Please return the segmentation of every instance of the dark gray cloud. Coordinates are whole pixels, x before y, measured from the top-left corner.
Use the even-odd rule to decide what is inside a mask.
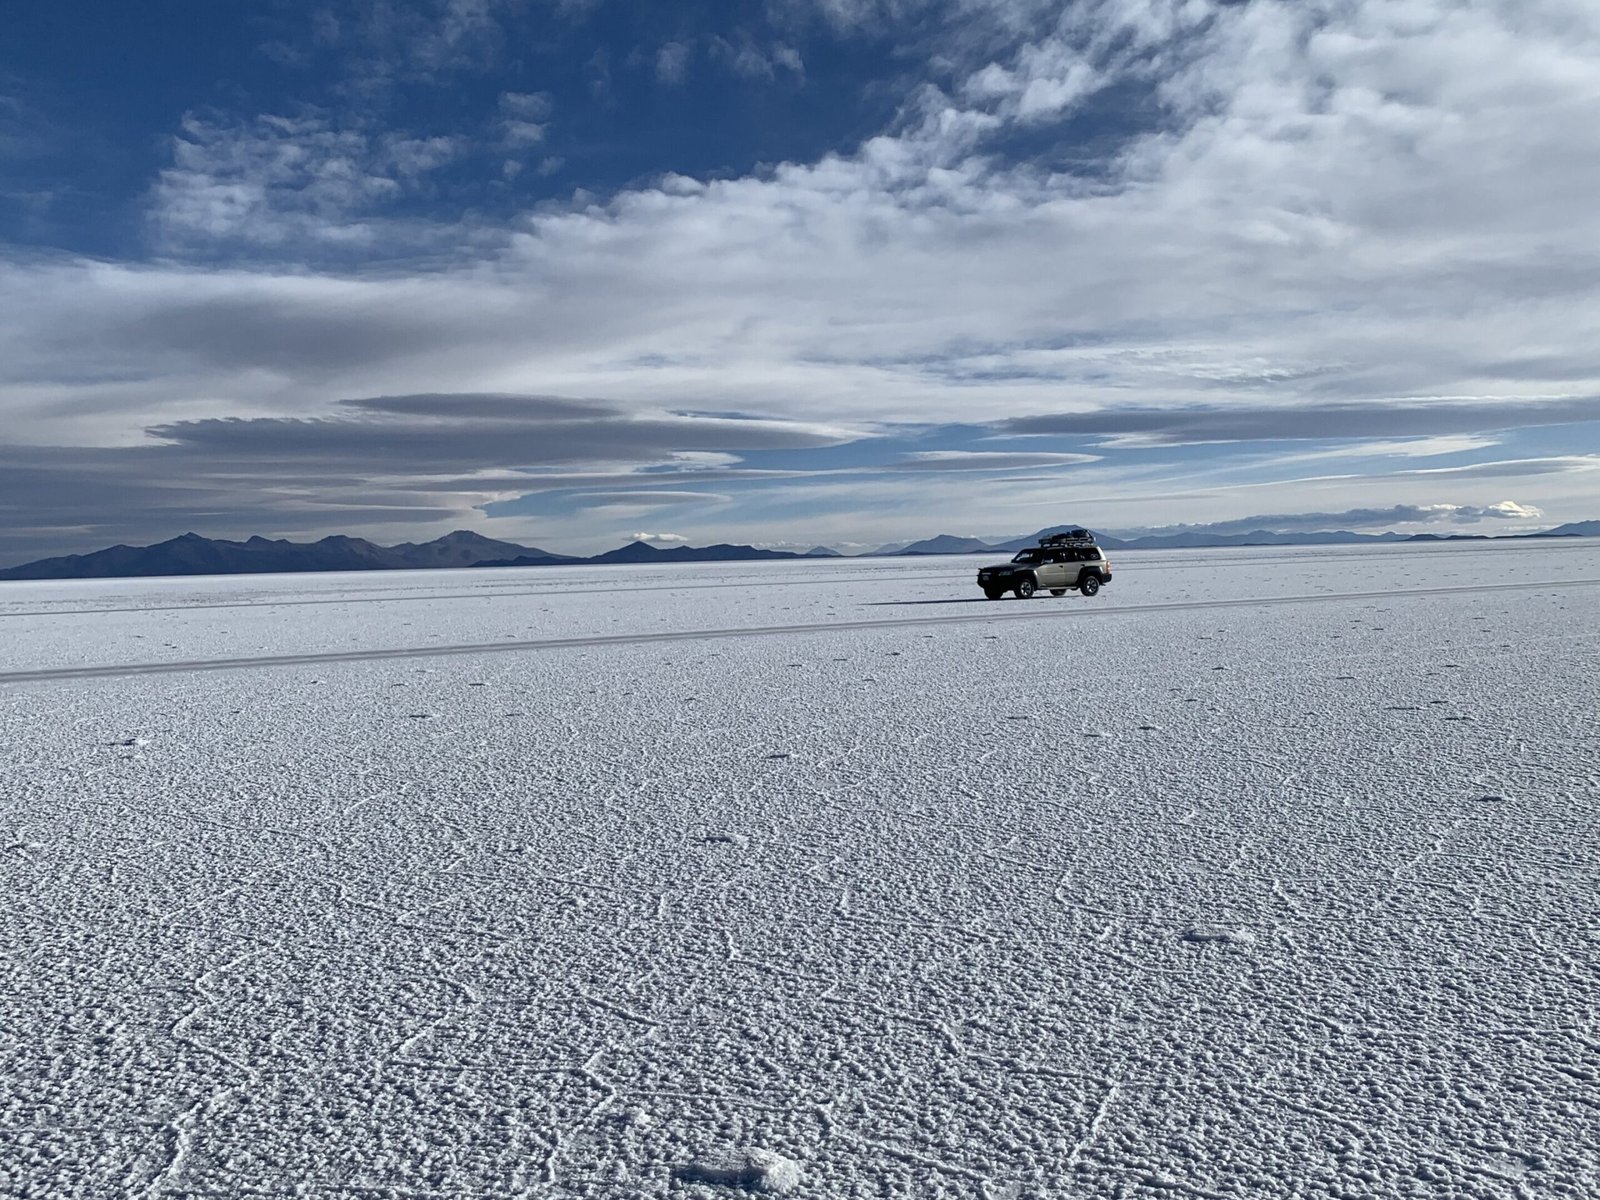
[[[1084,436],[1136,439],[1143,443],[1167,445],[1208,442],[1402,437],[1493,432],[1508,429],[1600,421],[1600,396],[1547,400],[1506,400],[1483,402],[1406,400],[1301,404],[1292,407],[1164,408],[1134,408],[1020,417],[1001,422],[996,428],[1006,434]]]
[[[239,536],[253,533],[286,536],[436,523],[459,519],[462,511],[424,493],[410,495],[348,475],[338,476],[216,464],[208,465],[170,447],[82,448],[0,446],[0,566],[120,543],[142,544],[191,530],[209,536]]]
[[[154,437],[207,457],[302,464],[359,463],[381,474],[448,472],[497,467],[563,466],[588,462],[655,462],[679,452],[810,448],[853,440],[846,430],[786,421],[668,414],[636,417],[598,406],[552,411],[548,398],[535,398],[521,417],[511,415],[512,398],[501,396],[465,396],[460,417],[445,417],[448,397],[385,398],[383,410],[326,418],[207,418],[152,426],[148,432]],[[397,413],[407,402],[430,415],[419,417]]]
[[[419,417],[431,417],[451,419],[474,418],[516,421],[543,419],[593,419],[622,416],[622,410],[603,400],[566,398],[557,396],[504,393],[431,393],[340,400],[340,406],[356,411]]]
[[[109,319],[95,333],[100,353],[123,351],[151,359],[172,355],[194,364],[224,369],[272,368],[300,372],[359,368],[474,343],[484,336],[482,318],[471,314],[432,311],[400,301],[353,306],[347,296],[308,293],[299,295],[215,294],[200,302],[181,302],[160,298],[138,312]],[[79,331],[60,330],[56,340],[63,351],[79,336]]]
[[[638,497],[643,503],[662,503],[662,487],[763,474],[726,466],[704,454],[834,445],[859,436],[849,431],[799,422],[662,413],[635,417],[604,401],[504,394],[428,394],[347,399],[334,417],[314,418],[212,419],[173,422],[150,429],[154,442],[128,447],[0,446],[0,562],[95,548],[117,541],[158,539],[188,530],[215,535],[347,531],[378,526],[430,524],[464,517],[470,508],[498,496],[588,485],[612,504]]]
[[[175,306],[130,320],[121,332],[130,344],[148,353],[165,345],[182,350],[198,361],[225,368],[252,367],[340,368],[357,366],[452,344],[458,331],[455,321],[431,319],[425,314],[375,310],[353,313],[329,304],[326,310],[298,298],[291,300],[234,296],[197,305]]]
[[[625,466],[610,470],[530,471],[490,471],[407,480],[407,487],[414,492],[453,492],[482,491],[533,493],[595,488],[631,491],[635,487],[712,483],[721,484],[736,481],[773,481],[810,477],[818,472],[799,470],[768,470],[731,467],[652,466],[645,469]]]

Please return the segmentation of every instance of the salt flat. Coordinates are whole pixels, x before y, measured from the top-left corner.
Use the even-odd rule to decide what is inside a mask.
[[[1537,543],[1112,555],[1117,580],[1096,600],[973,601],[973,558],[0,585],[0,1193],[20,1196],[733,1197],[765,1185],[804,1197],[1591,1196],[1600,1190],[1600,763],[1600,546]],[[723,1169],[716,1156],[753,1148],[772,1157]]]

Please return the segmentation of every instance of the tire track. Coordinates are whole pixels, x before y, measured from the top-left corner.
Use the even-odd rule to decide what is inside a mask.
[[[861,576],[850,578],[836,575],[818,579],[788,579],[779,583],[746,576],[728,582],[684,584],[671,582],[650,585],[549,587],[530,589],[481,590],[472,592],[407,595],[390,595],[220,602],[211,603],[63,609],[44,609],[0,611],[0,617],[43,617],[117,614],[207,611],[213,610],[435,601],[442,600],[476,600],[536,596],[564,597],[603,594],[741,588],[756,586],[782,587],[815,586],[860,581]],[[895,575],[896,579],[966,578],[969,572],[948,572]]]
[[[877,618],[788,625],[586,636],[423,647],[328,652],[294,655],[61,668],[0,672],[0,684],[161,675],[337,663],[378,661],[729,639],[960,624],[1124,616],[1161,612],[1291,605],[1449,595],[1477,592],[1515,592],[1600,586],[1600,578],[1317,594],[1166,602],[1113,607],[1102,602],[1064,608],[1045,604],[1022,611],[981,602],[981,611],[925,617]]]

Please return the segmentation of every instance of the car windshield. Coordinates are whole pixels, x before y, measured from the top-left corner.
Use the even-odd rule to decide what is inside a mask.
[[[1012,560],[1014,564],[1035,565],[1042,561],[1041,553],[1037,550],[1030,549],[1019,552]]]

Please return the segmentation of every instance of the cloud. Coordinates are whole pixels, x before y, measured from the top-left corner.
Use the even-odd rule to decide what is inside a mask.
[[[545,141],[549,118],[553,109],[551,97],[546,93],[502,92],[499,98],[499,128],[502,148],[514,153]]]
[[[852,151],[721,180],[668,180],[428,238],[384,223],[382,194],[308,212],[293,188],[261,204],[259,223],[212,219],[213,195],[189,225],[281,231],[277,203],[314,231],[270,234],[281,253],[314,259],[319,248],[382,242],[465,260],[416,272],[455,312],[481,308],[477,344],[498,343],[458,390],[494,386],[493,371],[587,372],[589,379],[540,378],[539,387],[618,394],[643,382],[674,402],[713,392],[727,406],[895,421],[1035,418],[1136,406],[1163,410],[1306,407],[1334,422],[1420,396],[1594,396],[1600,389],[1600,353],[1583,354],[1600,276],[1600,225],[1585,198],[1600,186],[1600,133],[1571,117],[1600,76],[1600,35],[1581,17],[1559,35],[1535,20],[1419,0],[1414,19],[1472,66],[1471,77],[1442,50],[1415,61],[1416,38],[1369,1],[1330,13],[1309,6],[1092,3],[1071,7],[975,5],[961,34],[943,4],[822,6],[840,24],[932,21],[949,77],[918,88],[892,126]],[[1140,120],[1109,121],[1111,133],[1075,158],[1017,155],[1016,140],[1066,128],[1099,96],[1136,96]],[[577,324],[586,345],[532,335]],[[1195,439],[1215,432],[1156,429],[1127,435]],[[1420,420],[1379,437],[1437,433]],[[480,301],[460,297],[466,279],[483,287]]]
[[[499,59],[507,40],[506,22],[521,6],[522,0],[427,0],[398,6],[385,0],[336,0],[314,16],[314,41],[324,47],[341,46],[350,56],[350,68],[358,86],[369,91],[402,82],[440,83],[454,73],[487,69]]]
[[[1272,461],[1279,467],[1299,462],[1348,458],[1421,458],[1453,455],[1490,449],[1502,444],[1495,438],[1473,435],[1448,435],[1395,440],[1354,440],[1349,444],[1332,448],[1285,455],[1274,455]]]
[[[725,495],[660,485],[759,474],[727,468],[740,451],[821,447],[855,439],[856,432],[813,423],[629,411],[603,401],[544,396],[422,394],[351,399],[320,415],[298,418],[192,419],[155,426],[141,444],[102,447],[0,446],[0,554],[16,555],[52,530],[72,529],[74,545],[166,536],[183,529],[235,533],[476,521],[479,506],[543,490],[584,489],[591,505],[624,503],[647,509],[682,503],[724,501]]]
[[[181,135],[172,141],[172,165],[161,172],[151,192],[152,221],[170,244],[243,242],[282,246],[302,238],[325,244],[370,245],[376,230],[360,218],[381,213],[462,151],[461,140],[450,137],[418,137],[394,130],[380,131],[359,125],[341,125],[320,110],[309,110],[297,116],[263,115],[241,123],[190,115],[183,120]]]
[[[720,493],[688,491],[664,491],[640,489],[574,493],[572,498],[580,507],[587,508],[622,506],[641,509],[667,507],[686,504],[705,503],[726,503],[731,497]]]
[[[1337,512],[1317,512],[1257,515],[1216,522],[1152,527],[1126,532],[1122,536],[1138,536],[1186,533],[1238,535],[1256,532],[1291,533],[1339,531],[1388,530],[1406,526],[1444,524],[1471,525],[1486,521],[1509,520],[1534,520],[1544,515],[1539,508],[1509,500],[1486,506],[1442,503],[1422,505],[1403,504],[1382,508],[1360,508]]]
[[[1554,399],[1509,397],[1478,399],[1379,398],[1367,401],[1282,403],[1267,407],[1131,407],[1011,418],[998,424],[1002,433],[1024,435],[1106,436],[1110,446],[1170,445],[1215,442],[1356,438],[1365,439],[1481,433],[1508,429],[1600,421],[1600,395]]]
[[[630,535],[630,540],[640,542],[647,542],[661,544],[676,544],[687,543],[690,539],[685,536],[674,533],[665,533],[636,532]]]
[[[1534,479],[1543,476],[1565,475],[1600,470],[1600,454],[1498,460],[1444,467],[1415,468],[1404,470],[1393,470],[1377,474],[1321,476],[1311,479],[1363,480],[1378,486],[1389,481],[1416,480],[1445,476],[1461,479],[1521,478]]]
[[[574,399],[556,396],[507,394],[445,394],[432,393],[347,399],[339,402],[340,407],[362,413],[377,413],[395,416],[435,418],[457,421],[470,418],[521,422],[563,421],[617,416],[617,408],[603,401]]]
[[[554,107],[552,97],[546,92],[532,93],[508,91],[500,93],[498,104],[503,115],[523,120],[536,121],[548,119]]]
[[[803,60],[793,47],[780,43],[769,46],[760,45],[746,33],[729,40],[718,35],[711,36],[707,43],[710,58],[724,65],[735,74],[747,79],[773,81],[781,68],[797,78],[804,78]]]
[[[1101,461],[1101,456],[1089,454],[1042,452],[997,452],[954,450],[912,452],[906,454],[900,462],[891,464],[884,469],[910,471],[995,471],[1073,465]]]
[[[1520,504],[1508,499],[1486,507],[1482,511],[1483,516],[1492,518],[1517,520],[1538,519],[1544,515],[1542,510],[1534,506]]]
[[[283,460],[307,464],[320,462],[357,463],[392,474],[419,469],[462,470],[496,464],[526,468],[596,462],[657,462],[676,452],[820,447],[854,440],[858,435],[846,429],[818,424],[733,417],[705,417],[674,413],[635,414],[595,401],[578,414],[562,409],[568,402],[532,396],[525,410],[517,410],[515,396],[463,396],[465,413],[453,413],[449,395],[340,402],[351,413],[307,418],[199,418],[150,427],[149,435],[195,454]],[[404,417],[392,413],[409,402],[415,405]]]
[[[686,79],[693,50],[691,44],[681,41],[670,41],[661,46],[657,52],[655,62],[655,74],[659,81],[668,84],[681,84]]]
[[[58,149],[56,140],[67,136],[67,131],[58,127],[46,114],[22,95],[21,81],[0,71],[0,161],[15,162],[43,157]]]

